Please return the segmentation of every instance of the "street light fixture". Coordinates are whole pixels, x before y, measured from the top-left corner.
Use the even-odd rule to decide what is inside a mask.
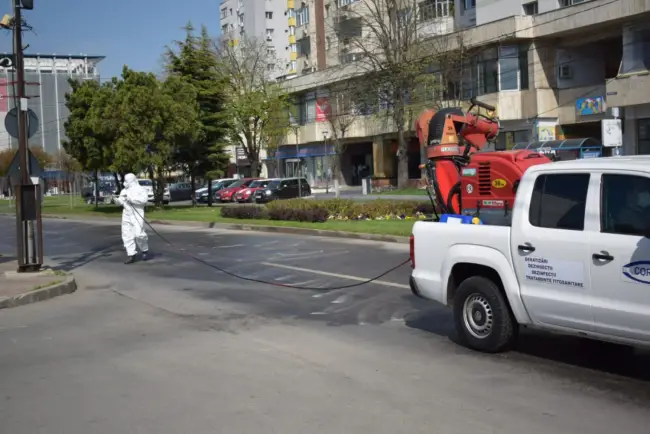
[[[299,130],[300,126],[293,115],[293,114],[289,113],[289,118],[290,126],[293,131],[295,137],[296,143],[296,156],[298,160],[298,172],[299,170],[298,183],[299,197],[302,197],[302,182],[301,184],[302,176],[302,161],[300,157],[299,150]]]
[[[324,148],[325,154],[328,158],[328,173],[326,185],[326,194],[330,193],[329,192],[329,172],[331,172],[331,158],[328,153],[327,146],[327,140],[329,135],[329,131],[326,129],[322,130]]]

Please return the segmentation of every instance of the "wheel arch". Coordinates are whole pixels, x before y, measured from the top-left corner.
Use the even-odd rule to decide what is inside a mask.
[[[444,268],[443,282],[446,282],[446,295],[447,305],[453,307],[453,302],[457,289],[464,280],[473,276],[483,276],[493,281],[500,289],[508,303],[510,309],[519,324],[530,324],[531,320],[521,298],[519,284],[510,263],[503,253],[496,249],[484,246],[462,245],[456,245],[451,247],[445,261]]]

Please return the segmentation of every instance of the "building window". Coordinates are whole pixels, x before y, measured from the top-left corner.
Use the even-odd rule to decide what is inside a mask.
[[[291,61],[290,64],[290,70],[291,72],[295,72],[297,69],[297,62],[295,61]]]
[[[273,70],[275,66],[274,64],[267,64],[267,70],[269,71],[273,71]]]
[[[239,13],[238,18],[239,25],[244,25],[244,14],[240,14]]]
[[[512,90],[519,90],[519,55],[517,46],[504,46],[499,48],[499,91]]]
[[[290,36],[295,36],[295,28],[296,27],[293,26],[289,27],[289,32],[288,32]]]
[[[419,21],[426,21],[435,19],[440,18],[449,17],[450,13],[453,9],[453,0],[426,0],[419,3],[418,6],[419,18],[418,16]]]
[[[339,61],[341,64],[347,64],[359,60],[363,57],[363,53],[345,53],[341,55],[340,54]]]
[[[309,23],[309,8],[306,6],[296,11],[297,25],[297,26],[301,26],[305,25]]]
[[[542,175],[538,177],[535,183],[529,211],[529,221],[531,225],[543,228],[582,231],[584,227],[586,201],[590,174],[554,174],[552,175]]]
[[[272,38],[274,31],[274,29],[266,29],[266,36],[267,40]]]
[[[640,155],[650,155],[650,117],[645,119],[637,119],[637,138],[638,146],[637,153]]]
[[[361,18],[349,18],[344,20],[341,20],[338,26],[338,32],[339,38],[343,40],[348,38],[361,37],[362,33],[363,24]]]
[[[534,15],[538,14],[538,1],[532,1],[534,2],[527,3],[523,5],[524,14],[527,15]]]
[[[466,10],[475,9],[476,7],[476,0],[464,0],[464,9]]]
[[[589,0],[560,0],[560,7],[567,7],[575,5],[585,2]]]
[[[328,35],[326,38],[326,40],[325,49],[328,50],[331,48],[331,39]]]
[[[221,13],[220,18],[223,19],[227,17],[227,8],[223,8],[222,10],[221,8]]]
[[[360,0],[338,0],[338,3],[339,7],[343,7],[357,2]]]
[[[222,34],[226,34],[228,30],[228,25],[224,25],[222,26],[221,27],[221,32]]]
[[[305,37],[298,40],[297,43],[299,56],[304,56],[308,57],[310,54],[310,37]]]
[[[264,14],[266,14],[266,19],[272,19],[273,17],[273,12],[268,12],[268,11]]]

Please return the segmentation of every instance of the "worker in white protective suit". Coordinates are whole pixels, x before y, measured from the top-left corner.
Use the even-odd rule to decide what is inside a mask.
[[[124,177],[124,188],[116,202],[123,207],[121,232],[122,230],[122,239],[128,258],[125,264],[130,264],[135,262],[138,248],[140,251],[142,260],[146,260],[148,252],[148,237],[145,231],[145,209],[148,199],[148,192],[138,182],[137,178],[134,174],[130,173]]]

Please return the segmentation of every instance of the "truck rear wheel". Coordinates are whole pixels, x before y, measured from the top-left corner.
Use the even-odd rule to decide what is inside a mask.
[[[460,341],[469,348],[483,352],[496,353],[509,349],[514,342],[516,335],[517,325],[510,311],[506,300],[496,283],[488,278],[481,276],[473,276],[464,280],[458,288],[454,300],[454,320]]]

